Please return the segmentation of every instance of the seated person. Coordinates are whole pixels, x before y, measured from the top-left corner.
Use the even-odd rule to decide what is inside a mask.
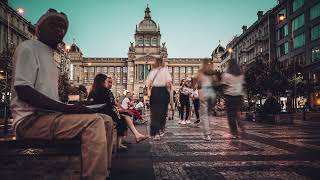
[[[127,92],[126,95],[121,104],[121,107],[126,110],[132,114],[135,121],[138,120],[140,120],[140,122],[145,122],[143,118],[139,112],[135,109],[134,109],[133,105],[134,103],[130,101],[131,93],[129,92]]]
[[[122,144],[122,139],[123,141],[124,134],[128,126],[134,135],[137,143],[138,143],[148,138],[147,137],[147,136],[141,134],[135,127],[132,121],[129,116],[131,115],[122,108],[116,105],[115,99],[112,92],[111,91],[113,81],[111,77],[107,77],[106,75],[102,74],[97,74],[94,80],[91,91],[89,94],[88,98],[88,102],[91,104],[106,104],[100,111],[100,113],[104,113],[112,117],[113,121],[118,123],[117,124],[117,128],[119,137],[118,140],[118,148],[126,148],[126,146]]]
[[[141,99],[137,101],[139,102],[135,105],[135,109],[141,114],[142,114],[144,109],[143,98],[139,98]]]
[[[53,9],[49,9],[38,21],[35,27],[35,32],[38,40],[28,40],[21,43],[17,48],[13,56],[13,83],[11,105],[11,109],[13,117],[13,128],[17,139],[44,139],[48,140],[59,139],[71,139],[77,137],[81,137],[81,150],[82,162],[81,179],[104,179],[109,176],[111,165],[113,124],[110,116],[103,114],[97,114],[92,110],[79,104],[69,105],[64,104],[59,101],[58,90],[59,68],[53,57],[54,52],[62,41],[68,29],[68,21],[67,16],[63,13],[59,13]]]
[[[264,118],[265,117],[268,115],[273,114],[277,114],[281,112],[281,107],[280,103],[278,103],[277,99],[273,96],[271,92],[268,92],[267,98],[261,109],[261,114]]]

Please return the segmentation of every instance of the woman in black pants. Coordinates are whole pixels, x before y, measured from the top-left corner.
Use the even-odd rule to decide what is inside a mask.
[[[187,119],[188,121],[190,110],[190,101],[189,97],[191,93],[191,89],[189,88],[188,83],[184,80],[182,80],[180,86],[180,98],[179,96],[180,102],[180,119],[179,124],[186,124]],[[185,120],[184,118],[184,109],[186,109],[186,111]]]
[[[170,100],[169,93],[171,90],[172,83],[172,79],[170,73],[169,73],[167,68],[164,67],[164,63],[162,58],[158,58],[160,59],[156,59],[154,66],[155,67],[150,73],[148,77],[146,82],[148,88],[151,88],[150,105],[151,116],[150,135],[154,137],[154,140],[160,140],[160,135],[164,135],[164,131],[166,122],[166,118],[168,111],[168,105]]]
[[[244,130],[244,127],[242,125],[241,121],[240,121],[238,112],[240,111],[240,107],[242,103],[243,89],[243,84],[245,83],[244,78],[244,76],[238,64],[236,59],[230,59],[228,65],[226,72],[222,74],[221,84],[225,85],[224,92],[226,99],[227,112],[229,127],[230,127],[230,131],[233,136],[233,138],[238,138],[238,125],[240,129]]]
[[[196,84],[195,83],[195,88],[193,92],[192,93],[192,98],[195,112],[196,116],[196,118],[197,120],[193,123],[198,124],[200,123],[199,109],[200,107],[200,102],[198,89],[198,85]]]

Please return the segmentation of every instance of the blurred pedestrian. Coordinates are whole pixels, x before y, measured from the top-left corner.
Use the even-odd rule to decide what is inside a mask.
[[[146,84],[148,88],[151,88],[150,105],[151,114],[151,118],[150,135],[154,137],[155,140],[160,140],[160,133],[163,134],[165,128],[166,118],[168,110],[168,106],[170,99],[170,93],[172,85],[172,79],[170,74],[165,66],[162,58],[158,58],[155,62],[154,67],[150,73],[147,79]]]
[[[240,121],[238,112],[239,112],[242,103],[243,89],[243,84],[245,83],[244,78],[244,76],[238,64],[236,59],[230,59],[228,65],[226,72],[222,74],[222,79],[220,83],[224,85],[224,92],[226,99],[227,114],[228,120],[229,125],[231,133],[233,136],[233,138],[238,138],[238,125],[243,131],[243,127],[241,122]]]
[[[210,122],[213,118],[213,112],[212,110],[215,104],[217,94],[214,88],[218,82],[219,84],[218,78],[213,69],[213,64],[210,59],[204,59],[203,62],[202,67],[199,71],[198,78],[197,76],[199,90],[200,108],[200,112],[201,116],[200,118],[202,122],[204,131],[204,139],[207,140],[211,140]]]

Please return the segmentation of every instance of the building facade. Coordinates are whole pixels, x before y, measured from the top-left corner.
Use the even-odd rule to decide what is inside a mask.
[[[72,45],[68,55],[71,61],[70,70],[70,78],[71,84],[75,86],[84,85],[90,90],[95,76],[96,74],[103,73],[113,77],[114,81],[113,89],[112,90],[114,94],[120,95],[125,90],[135,93],[138,97],[143,97],[146,79],[153,66],[155,60],[160,58],[163,59],[173,79],[173,88],[177,89],[182,79],[191,78],[196,75],[201,65],[203,58],[168,58],[168,51],[165,42],[161,42],[161,35],[160,26],[153,21],[151,17],[151,12],[149,6],[145,10],[144,18],[136,27],[134,37],[134,42],[130,42],[128,50],[128,56],[123,58],[104,58],[84,57],[79,47],[75,44]],[[218,55],[213,53],[212,57],[218,65],[220,59]],[[220,44],[217,52],[220,53],[224,49]]]
[[[7,4],[7,1],[0,1],[0,43],[1,41],[0,48],[0,54],[1,54],[8,50],[13,51],[16,46],[23,41],[29,39],[34,39],[35,36],[34,31],[34,26],[28,21],[19,14]]]
[[[297,64],[301,67],[303,67],[303,71],[307,76],[306,80],[312,88],[312,92],[308,98],[310,101],[311,108],[320,108],[320,0],[280,0],[277,6],[273,8],[273,12],[276,16],[274,17],[276,21],[276,37],[277,59],[282,69],[287,69],[290,65]],[[284,19],[279,19],[280,15],[284,17]],[[296,106],[299,106],[298,102]]]
[[[249,28],[245,25],[242,27],[243,33],[235,39],[233,39],[232,44],[226,45],[232,49],[232,57],[237,58],[238,62],[241,66],[245,66],[245,65],[255,61],[255,60],[260,59],[265,63],[271,64],[269,63],[275,62],[276,54],[274,46],[275,38],[275,33],[273,13],[270,10],[263,14],[263,11],[257,11],[257,21],[252,24]]]
[[[1,0],[0,3],[0,96],[0,102],[6,104],[9,102],[10,95],[12,67],[12,61],[11,61],[14,50],[18,45],[20,43],[28,39],[35,39],[34,30],[34,26],[29,22],[25,19],[12,8],[8,4],[7,0]]]

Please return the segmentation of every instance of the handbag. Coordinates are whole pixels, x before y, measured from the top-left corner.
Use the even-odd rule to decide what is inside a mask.
[[[152,86],[154,81],[162,68],[160,68],[155,75],[151,82],[151,87],[149,88],[148,89],[148,96],[151,96],[151,92]]]

